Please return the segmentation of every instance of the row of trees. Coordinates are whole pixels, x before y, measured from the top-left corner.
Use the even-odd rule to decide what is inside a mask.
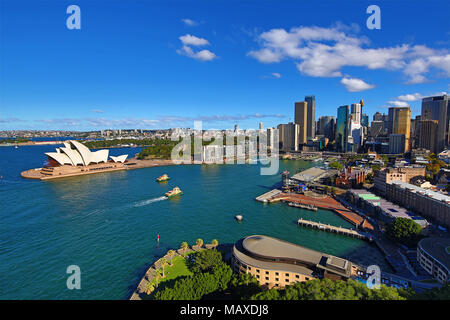
[[[371,289],[361,282],[350,279],[346,281],[338,280],[334,281],[329,279],[316,279],[294,284],[281,289],[267,289],[250,297],[251,300],[405,300],[413,294],[414,292],[383,285],[378,289]]]

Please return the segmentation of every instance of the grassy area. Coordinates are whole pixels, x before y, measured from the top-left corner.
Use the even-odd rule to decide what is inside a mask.
[[[187,276],[192,275],[192,273],[188,268],[185,257],[177,256],[172,260],[172,265],[171,267],[168,263],[165,267],[164,270],[165,276],[164,278],[160,277],[158,282],[160,286],[163,282],[169,281],[181,276]],[[155,287],[156,284],[156,279],[154,278],[152,282],[152,283]],[[162,271],[161,269],[161,273],[162,275]]]

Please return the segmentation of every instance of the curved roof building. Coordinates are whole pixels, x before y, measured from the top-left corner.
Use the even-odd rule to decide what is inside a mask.
[[[347,279],[353,275],[356,271],[357,267],[348,260],[313,250],[275,238],[263,235],[253,235],[241,239],[234,244],[233,251],[233,265],[236,272],[253,274],[259,281],[261,285],[267,285],[271,287],[277,286],[278,287],[315,278]]]
[[[449,281],[450,277],[450,238],[443,238],[433,237],[431,238],[425,238],[419,241],[417,249],[417,259],[422,267],[431,275],[441,283],[445,283]]]
[[[87,166],[91,164],[108,163],[109,150],[105,149],[93,152],[89,150],[86,146],[79,142],[74,140],[70,140],[65,142],[64,143],[64,147],[56,148],[56,152],[51,152],[45,153],[49,158],[55,162],[60,165],[66,165],[79,166],[77,165]],[[124,163],[128,155],[122,155],[117,157],[112,156],[110,157],[113,162],[117,162]]]

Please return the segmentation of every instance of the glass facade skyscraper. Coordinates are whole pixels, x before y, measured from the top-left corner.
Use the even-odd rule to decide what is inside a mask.
[[[337,151],[340,152],[347,152],[348,150],[348,138],[349,110],[349,106],[347,105],[343,105],[345,106],[340,106],[337,111],[336,130],[336,143]]]

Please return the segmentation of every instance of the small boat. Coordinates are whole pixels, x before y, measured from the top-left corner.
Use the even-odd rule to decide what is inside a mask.
[[[243,220],[243,216],[241,215],[236,215],[235,218],[237,221],[242,221]]]
[[[163,174],[163,175],[157,178],[156,180],[157,182],[161,182],[170,180],[170,178],[167,174]]]
[[[179,195],[181,195],[184,193],[179,189],[181,188],[176,187],[166,193],[165,194],[168,198]]]

